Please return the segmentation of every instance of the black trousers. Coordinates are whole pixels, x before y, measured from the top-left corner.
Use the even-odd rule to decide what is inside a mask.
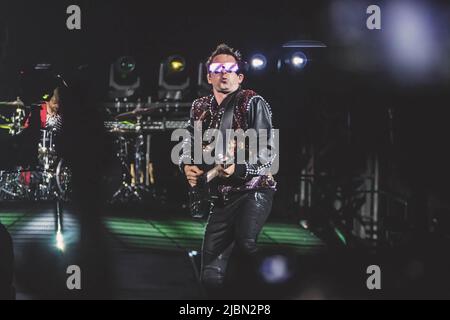
[[[269,189],[236,194],[224,203],[216,206],[212,214],[209,216],[205,231],[202,249],[202,255],[201,278],[203,284],[208,288],[220,288],[224,283],[226,271],[229,259],[233,250],[238,250],[241,256],[250,258],[256,254],[257,250],[256,242],[260,232],[271,211],[274,191]]]
[[[12,289],[13,275],[14,265],[13,250],[12,241],[10,236],[5,227],[0,223],[0,300],[9,299],[13,299],[12,295],[13,293]]]

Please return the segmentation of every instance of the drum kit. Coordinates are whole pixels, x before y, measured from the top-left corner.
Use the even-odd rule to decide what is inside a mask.
[[[108,133],[113,136],[117,152],[116,156],[121,165],[121,180],[119,188],[112,196],[111,203],[121,203],[133,201],[141,201],[147,199],[159,200],[154,187],[155,181],[151,159],[151,145],[152,133],[167,131],[175,128],[174,123],[178,123],[179,127],[183,128],[187,127],[187,117],[181,118],[174,122],[173,111],[183,114],[187,114],[191,104],[183,103],[164,103],[160,102],[152,103],[128,103],[122,105],[127,109],[120,108],[120,103],[102,105],[107,109],[116,110],[116,114],[111,121],[105,121],[105,127]]]
[[[0,200],[25,200],[36,201],[59,200],[68,200],[70,195],[70,189],[71,173],[67,166],[64,165],[64,160],[57,156],[55,142],[58,132],[57,128],[50,127],[41,129],[40,141],[37,146],[38,162],[37,166],[33,168],[25,168],[17,166],[13,169],[7,170],[0,170]],[[25,129],[24,125],[26,112],[24,103],[18,97],[16,101],[8,102],[0,102],[0,118],[3,122],[0,126],[0,133],[12,136],[18,135]]]
[[[108,133],[114,137],[114,143],[116,147],[116,156],[120,163],[121,169],[121,182],[118,188],[111,197],[111,203],[121,203],[135,201],[139,202],[149,198],[156,198],[156,192],[153,187],[154,181],[153,168],[150,157],[150,151],[151,135],[149,131],[145,129],[146,122],[144,118],[150,116],[160,109],[157,107],[143,107],[139,103],[134,110],[121,113],[115,116],[113,121],[105,122],[105,127]]]
[[[0,130],[8,130],[9,135],[14,135],[19,133],[24,128],[22,128],[25,115],[24,103],[21,100],[19,96],[16,101],[6,102],[0,101],[0,107],[6,111],[7,117],[0,113],[0,118],[4,123],[0,125]]]
[[[111,138],[115,147],[114,154],[117,165],[115,181],[109,186],[118,189],[111,189],[108,196],[111,203],[123,203],[133,201],[141,201],[156,197],[155,182],[152,163],[150,157],[150,144],[153,133],[187,127],[187,115],[192,103],[131,103],[106,103],[101,106],[108,110],[113,110],[115,114],[104,123],[105,130]],[[0,200],[26,200],[35,201],[60,200],[65,201],[70,200],[71,172],[56,151],[59,128],[53,127],[48,127],[40,130],[41,134],[37,149],[37,166],[32,168],[16,167],[12,170],[0,170]],[[19,135],[25,130],[24,123],[26,119],[25,105],[18,97],[16,101],[0,102],[0,134],[11,136]]]

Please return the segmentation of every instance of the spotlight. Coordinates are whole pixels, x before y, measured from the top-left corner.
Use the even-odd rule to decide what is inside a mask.
[[[194,250],[190,251],[189,251],[188,255],[190,256],[188,257],[192,257],[190,258],[197,256],[198,254],[198,252]]]
[[[287,257],[283,255],[276,255],[270,256],[265,258],[261,263],[259,272],[265,282],[271,284],[277,284],[284,283],[292,277],[291,267],[290,265],[291,263]]]
[[[158,83],[159,87],[158,95],[159,99],[166,101],[179,101],[183,99],[190,85],[190,79],[187,73],[186,62],[182,56],[178,55],[174,55],[169,57],[164,61],[160,64],[159,79]]]
[[[136,64],[133,58],[131,57],[121,57],[116,63],[116,67],[121,77],[125,77],[134,71],[136,67]]]
[[[183,57],[177,56],[176,56],[169,57],[168,61],[169,69],[170,71],[175,73],[178,72],[182,72],[185,68],[186,63]]]
[[[278,71],[292,76],[297,76],[301,74],[304,76],[306,71],[305,68],[308,64],[308,73],[311,73],[311,69],[326,67],[322,62],[326,58],[325,55],[327,45],[319,41],[309,40],[294,40],[284,43],[282,46],[282,51],[277,64]]]
[[[308,230],[310,228],[310,224],[309,224],[308,220],[304,219],[299,222],[299,223],[302,228],[306,230]]]
[[[290,61],[291,66],[296,69],[300,69],[304,68],[307,63],[307,59],[306,55],[302,52],[297,52],[293,54]]]
[[[109,98],[121,98],[128,97],[132,96],[135,92],[140,86],[140,79],[136,72],[136,63],[133,57],[127,56],[123,56],[116,60],[115,63],[111,64],[110,69],[109,88],[110,86]]]
[[[264,70],[267,64],[267,59],[261,54],[257,54],[253,56],[250,61],[250,65],[253,70]]]
[[[389,30],[389,36],[384,34],[382,46],[387,48],[386,55],[383,59],[387,66],[388,72],[392,74],[397,82],[401,84],[417,84],[436,81],[443,75],[442,70],[445,69],[450,70],[447,63],[447,68],[442,68],[442,62],[447,61],[448,51],[443,43],[448,43],[448,36],[444,36],[445,33],[439,32],[439,28],[447,24],[437,12],[437,8],[427,1],[423,2],[417,1],[392,1],[386,9],[389,13],[383,23]]]
[[[58,231],[56,235],[56,247],[61,251],[65,251],[65,245],[63,233],[60,231]]]

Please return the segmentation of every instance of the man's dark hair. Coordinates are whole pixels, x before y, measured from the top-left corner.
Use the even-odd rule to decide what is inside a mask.
[[[232,48],[226,44],[222,43],[223,44],[219,44],[209,57],[206,62],[206,67],[209,71],[209,67],[215,57],[222,54],[229,55],[234,57],[239,67],[239,72],[243,72],[244,70],[244,61],[243,61],[241,53],[239,51]]]

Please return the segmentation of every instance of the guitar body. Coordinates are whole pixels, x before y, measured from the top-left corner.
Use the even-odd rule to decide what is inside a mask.
[[[200,219],[208,216],[213,211],[214,205],[214,199],[218,196],[214,193],[217,189],[213,183],[215,176],[213,176],[217,170],[214,166],[201,166],[200,169],[205,172],[199,179],[197,185],[194,187],[189,187],[189,203],[191,216],[194,218],[198,218]]]
[[[191,187],[189,191],[190,214],[194,218],[201,219],[208,216],[212,212],[214,207],[214,203],[210,196],[209,190],[197,186],[195,187]]]

